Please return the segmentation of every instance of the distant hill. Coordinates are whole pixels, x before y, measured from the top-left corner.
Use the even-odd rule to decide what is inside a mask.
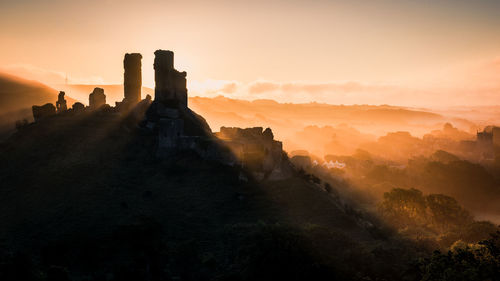
[[[277,131],[281,136],[296,132],[297,128],[301,128],[311,125],[323,126],[328,125],[348,124],[369,133],[376,133],[385,129],[396,129],[418,127],[425,132],[424,126],[444,121],[444,116],[426,111],[403,107],[384,105],[379,106],[373,105],[336,105],[317,103],[313,102],[304,104],[281,103],[271,100],[259,100],[249,101],[232,99],[220,96],[215,98],[191,97],[189,101],[192,108],[204,116],[209,122],[212,128],[217,129],[222,125],[247,126],[254,126],[258,124],[273,127],[273,131]]]
[[[235,126],[239,127],[262,126],[272,127],[279,138],[284,139],[294,135],[299,130],[309,125],[324,126],[331,126],[343,124],[348,124],[362,131],[383,136],[389,131],[406,130],[418,130],[415,135],[427,133],[431,129],[436,129],[442,126],[432,127],[437,123],[442,123],[446,119],[441,115],[426,110],[386,105],[379,106],[371,105],[334,105],[318,103],[297,104],[287,103],[279,103],[273,100],[263,99],[251,101],[234,99],[220,96],[213,98],[191,96],[188,103],[192,109],[205,117],[213,130],[218,131],[221,126]],[[114,101],[121,101],[123,97],[123,85],[117,84],[115,85],[60,85],[56,87],[64,90],[71,96],[76,98],[85,104],[88,104],[88,96],[96,86],[104,89],[108,105],[114,105]],[[154,88],[142,87],[142,98],[149,94],[154,98]]]
[[[29,80],[3,73],[0,73],[0,113],[5,113],[31,107],[33,105],[39,105],[51,102],[51,103],[55,103],[59,91],[37,81]],[[70,107],[75,101],[75,100],[67,96],[65,97]]]
[[[331,134],[305,134],[299,133],[309,126],[325,127],[349,127],[365,134],[376,136],[381,136],[394,131],[408,131],[417,136],[425,134],[432,130],[441,128],[443,123],[450,120],[442,115],[419,109],[385,105],[335,105],[311,102],[302,104],[280,103],[273,100],[256,100],[252,101],[240,100],[220,96],[215,98],[193,97],[189,99],[190,107],[198,113],[203,115],[214,131],[218,131],[221,126],[249,127],[256,126],[271,127],[277,138],[282,140],[286,150],[306,150],[321,155],[327,150],[327,146],[337,145]],[[360,139],[353,142],[353,144],[359,143]],[[322,144],[318,145],[319,140]]]
[[[9,132],[14,128],[15,121],[21,119],[32,120],[31,107],[33,105],[42,105],[46,103],[55,103],[57,99],[58,90],[52,88],[37,81],[29,80],[3,73],[0,73],[0,138]],[[67,95],[66,98],[69,107],[76,101]]]

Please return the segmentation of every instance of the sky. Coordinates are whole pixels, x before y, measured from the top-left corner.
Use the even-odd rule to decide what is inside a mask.
[[[53,85],[64,83],[67,76],[69,83],[96,84],[120,84],[123,78],[123,55],[128,52],[140,52],[143,56],[143,85],[154,88],[153,54],[156,49],[174,50],[176,69],[187,72],[189,95],[212,96],[220,95],[248,99],[273,99],[283,102],[322,102],[338,104],[390,104],[411,106],[484,105],[500,104],[500,1],[484,0],[467,1],[463,0],[353,0],[345,1],[309,0],[243,1],[235,0],[189,1],[141,0],[0,0],[0,70]]]

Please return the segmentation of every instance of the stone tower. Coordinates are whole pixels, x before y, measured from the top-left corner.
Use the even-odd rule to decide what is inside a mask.
[[[180,72],[174,69],[174,54],[172,51],[164,50],[157,50],[155,53],[154,67],[155,71],[155,101],[159,102],[168,107],[175,108],[181,107],[186,108],[187,106],[186,72]]]
[[[133,106],[138,103],[141,99],[142,77],[141,67],[141,63],[142,55],[138,53],[132,53],[130,54],[126,53],[123,62],[124,66],[124,98],[123,102],[125,106],[129,107]]]

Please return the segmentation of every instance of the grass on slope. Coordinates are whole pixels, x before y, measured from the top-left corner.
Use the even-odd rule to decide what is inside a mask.
[[[407,257],[407,247],[400,242],[374,238],[369,229],[359,224],[359,218],[345,211],[340,202],[330,196],[316,185],[296,176],[284,181],[262,183],[239,181],[239,169],[205,161],[189,153],[163,160],[155,158],[155,136],[141,135],[136,130],[124,127],[121,116],[99,113],[74,115],[68,114],[51,117],[22,129],[0,147],[1,162],[0,167],[0,248],[3,256],[18,252],[27,253],[29,258],[26,262],[44,272],[55,266],[63,266],[73,278],[89,277],[91,281],[110,274],[116,280],[135,280],[179,278],[183,280],[203,280],[226,279],[239,280],[304,279],[312,276],[319,279],[343,276],[347,279],[355,279],[356,273],[360,276],[393,276],[401,273]]]

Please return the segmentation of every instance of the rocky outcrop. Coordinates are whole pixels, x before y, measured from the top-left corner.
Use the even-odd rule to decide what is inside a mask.
[[[37,122],[46,117],[51,116],[56,114],[56,109],[54,105],[50,103],[47,103],[46,105],[40,106],[33,105],[32,108],[33,115],[35,122]]]
[[[106,97],[104,93],[104,89],[96,87],[93,91],[89,96],[89,107],[91,110],[95,110],[100,108],[106,104]]]

